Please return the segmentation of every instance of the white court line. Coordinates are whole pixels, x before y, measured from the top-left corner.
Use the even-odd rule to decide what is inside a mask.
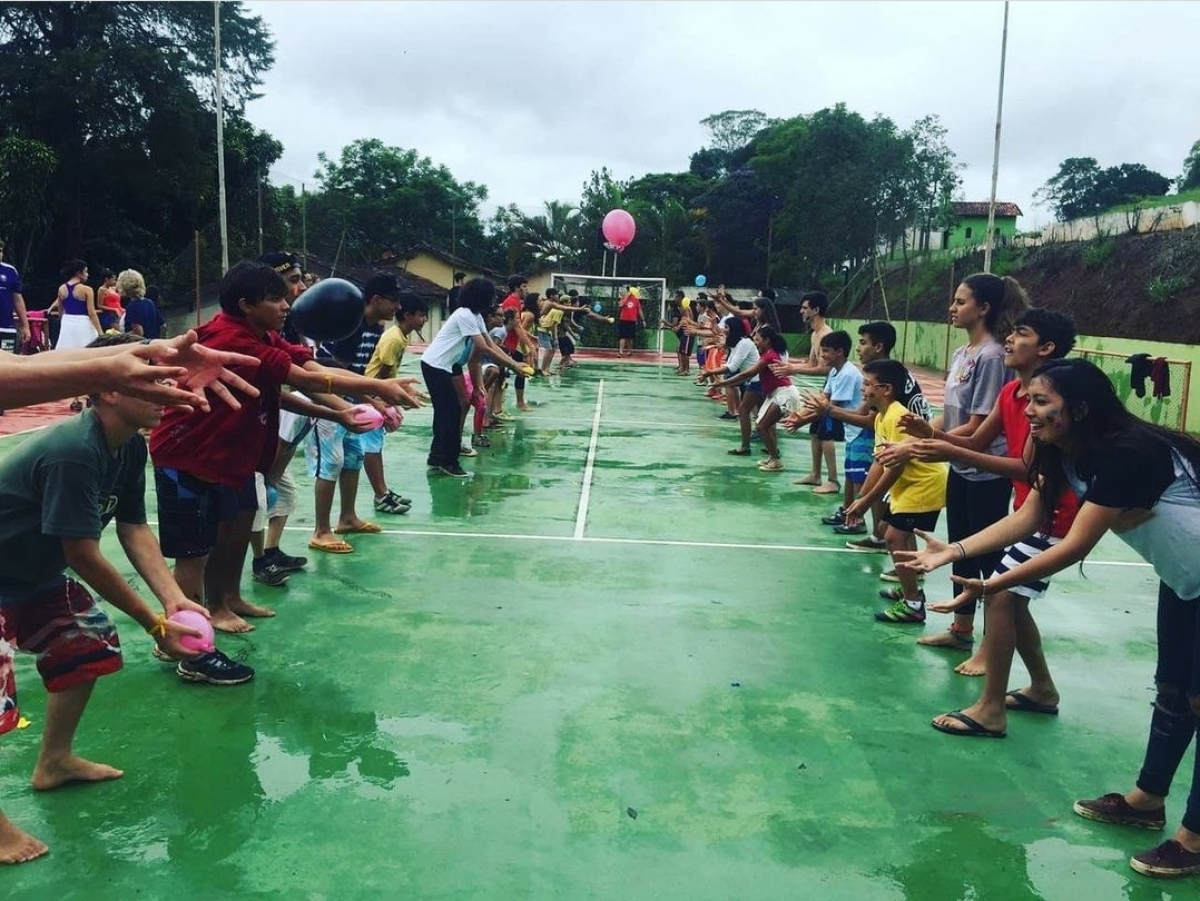
[[[561,535],[543,535],[508,533],[468,532],[412,529],[386,529],[376,534],[460,539],[464,538],[540,542],[581,542],[585,543],[658,546],[689,548],[752,550],[854,554],[862,557],[862,552],[854,551],[844,547],[694,541],[644,538],[631,538]],[[1150,568],[1150,564],[1142,562],[1087,560],[1085,565]],[[285,531],[311,533],[311,528],[304,526],[286,526]],[[157,528],[157,522],[149,523]]]
[[[583,478],[582,488],[574,531],[575,540],[582,539],[587,515],[598,439],[605,380],[600,379],[592,423],[592,429]]]

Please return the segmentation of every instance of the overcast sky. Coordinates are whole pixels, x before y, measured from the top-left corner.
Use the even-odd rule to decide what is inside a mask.
[[[690,157],[708,138],[699,120],[726,109],[756,109],[781,119],[843,103],[866,118],[882,113],[904,129],[924,115],[938,114],[964,171],[963,200],[987,200],[990,190],[1004,6],[999,0],[944,2],[528,2],[423,2],[267,0],[246,5],[266,22],[277,44],[276,61],[247,117],[284,143],[284,156],[271,172],[274,183],[313,184],[319,151],[336,158],[344,146],[359,138],[378,138],[388,145],[414,149],[449,168],[456,179],[487,185],[485,215],[510,202],[533,214],[549,199],[577,202],[588,174],[605,166],[619,179],[687,170]],[[1102,167],[1137,162],[1174,179],[1200,131],[1200,81],[1194,49],[1200,45],[1200,2],[1042,2],[1015,0],[1010,4],[998,199],[1016,202],[1025,214],[1018,226],[1027,230],[1052,220],[1048,209],[1033,206],[1033,194],[1069,157],[1095,157]]]

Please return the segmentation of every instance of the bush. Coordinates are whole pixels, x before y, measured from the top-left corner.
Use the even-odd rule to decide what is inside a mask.
[[[1087,269],[1097,269],[1102,267],[1115,255],[1117,248],[1117,241],[1115,237],[1103,235],[1088,242],[1082,253],[1082,262]]]
[[[1146,287],[1147,292],[1152,302],[1162,304],[1173,298],[1177,293],[1188,287],[1190,281],[1187,277],[1181,276],[1160,277],[1151,278]]]

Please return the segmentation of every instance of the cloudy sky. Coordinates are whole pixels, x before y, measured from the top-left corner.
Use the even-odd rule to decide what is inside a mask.
[[[319,151],[333,157],[357,138],[377,138],[389,145],[413,149],[490,191],[484,214],[510,202],[533,214],[548,199],[578,202],[585,179],[604,165],[620,180],[656,172],[687,171],[690,155],[708,140],[700,119],[727,109],[756,109],[781,119],[842,103],[867,118],[880,113],[904,128],[928,113],[939,115],[964,170],[963,200],[986,200],[990,191],[1004,5],[998,0],[939,2],[552,2],[545,0],[398,2],[264,0],[246,5],[266,21],[277,43],[276,62],[247,117],[283,142],[285,153],[271,174],[274,183],[313,184]],[[1031,196],[1067,158],[1093,156],[1103,166],[1137,162],[1174,179],[1200,131],[1200,77],[1192,49],[1200,44],[1200,2],[1042,2],[1015,0],[1010,4],[998,199],[1016,202],[1024,212],[1020,228],[1034,228],[1053,218]]]

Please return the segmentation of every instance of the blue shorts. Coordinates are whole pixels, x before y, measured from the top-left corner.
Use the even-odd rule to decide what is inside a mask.
[[[859,435],[847,445],[845,453],[844,469],[846,480],[855,485],[861,485],[865,482],[868,472],[873,461],[874,443],[874,434],[872,430],[864,429]]]
[[[358,434],[348,432],[342,425],[326,420],[319,420],[306,440],[305,450],[308,475],[328,481],[336,481],[342,470],[356,471],[362,469],[363,445]]]
[[[258,500],[254,476],[238,489],[203,480],[177,470],[154,467],[159,525],[159,537],[163,558],[186,559],[209,555],[215,543],[219,523],[237,518],[239,514],[258,510]]]
[[[554,337],[550,332],[540,331],[536,335],[538,347],[545,350],[550,350],[554,348]]]
[[[377,454],[382,452],[386,433],[383,425],[369,432],[363,433],[359,433],[355,436],[359,439],[363,454]]]

